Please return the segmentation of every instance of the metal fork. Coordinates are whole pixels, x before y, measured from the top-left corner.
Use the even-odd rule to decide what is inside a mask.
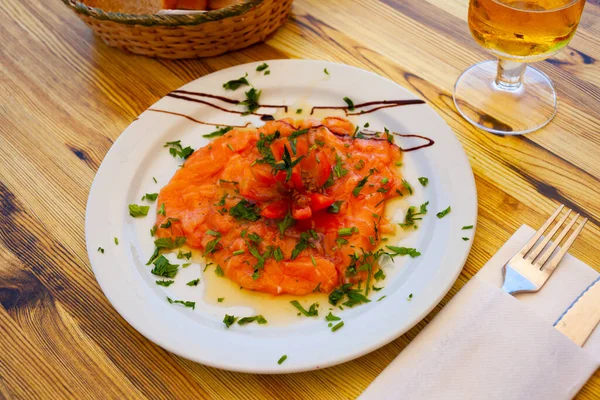
[[[551,239],[565,222],[572,210],[567,211],[538,245],[536,244],[544,233],[563,210],[564,205],[560,205],[557,209],[519,252],[509,260],[503,268],[504,280],[502,290],[510,294],[525,292],[536,292],[542,287],[556,268],[582,230],[588,220],[584,218],[557,253],[551,257],[560,243],[573,227],[580,215],[576,214],[562,230],[550,246],[545,249]]]

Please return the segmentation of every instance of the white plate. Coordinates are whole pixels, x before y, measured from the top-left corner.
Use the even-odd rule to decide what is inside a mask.
[[[152,204],[148,217],[135,219],[128,216],[128,203],[138,203],[145,192],[158,192],[169,180],[180,163],[163,148],[164,142],[181,139],[183,144],[198,148],[208,143],[201,135],[215,129],[175,115],[146,111],[124,131],[106,155],[92,185],[86,211],[86,239],[90,261],[100,286],[117,311],[139,332],[162,347],[181,356],[210,366],[231,370],[256,373],[285,373],[319,369],[351,360],[381,347],[404,333],[427,315],[449,290],[462,269],[470,249],[471,241],[462,241],[463,236],[473,237],[474,231],[462,231],[460,227],[476,224],[477,202],[473,175],[466,156],[452,131],[428,105],[422,104],[380,110],[360,117],[361,124],[369,121],[371,129],[381,130],[384,126],[395,132],[417,133],[436,140],[432,147],[405,154],[404,174],[417,191],[409,203],[419,205],[424,199],[429,201],[429,212],[418,230],[400,243],[404,246],[415,247],[423,254],[415,259],[402,258],[394,268],[400,271],[385,281],[385,288],[377,294],[387,298],[336,313],[345,321],[345,327],[332,334],[321,315],[317,318],[298,318],[298,322],[285,326],[255,325],[225,327],[221,321],[228,308],[202,305],[202,287],[187,287],[184,283],[200,274],[200,266],[193,266],[180,271],[175,284],[168,288],[158,287],[145,264],[153,250],[153,241],[148,231],[153,224],[156,204]],[[237,66],[197,79],[180,89],[226,95],[222,83],[248,73],[250,82],[263,91],[261,101],[267,104],[283,104],[344,105],[343,97],[348,96],[356,103],[384,99],[416,99],[413,94],[395,83],[376,74],[352,67],[320,61],[296,60],[267,61],[271,74],[267,76],[255,71],[260,62]],[[262,123],[258,118],[226,114],[205,105],[164,97],[150,108],[175,111],[200,120],[225,124]],[[168,304],[165,295],[198,302],[195,310]],[[435,213],[452,205],[452,212],[443,219],[437,219]],[[429,185],[424,189],[416,181],[419,176],[429,177]],[[284,353],[289,357],[280,365],[276,362]],[[232,95],[243,97],[243,90],[239,89]],[[121,243],[115,247],[112,237],[118,237]],[[99,245],[105,249],[104,255],[97,251]]]

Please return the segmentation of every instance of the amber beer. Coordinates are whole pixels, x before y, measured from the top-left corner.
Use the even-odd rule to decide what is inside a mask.
[[[585,4],[585,0],[532,0],[528,1],[512,0],[471,0],[468,19],[471,33],[481,46],[488,49],[498,57],[516,59],[524,61],[534,61],[543,59],[557,52],[569,42],[576,30]]]

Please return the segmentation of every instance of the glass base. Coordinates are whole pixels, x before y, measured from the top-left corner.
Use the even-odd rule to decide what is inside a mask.
[[[456,107],[459,112],[465,119],[478,128],[492,133],[504,135],[522,135],[540,129],[552,120],[557,110],[556,92],[550,79],[542,72],[530,66],[526,68],[523,77],[522,83],[517,89],[503,89],[495,83],[497,72],[498,61],[485,61],[472,66],[462,73],[455,84],[453,96]]]

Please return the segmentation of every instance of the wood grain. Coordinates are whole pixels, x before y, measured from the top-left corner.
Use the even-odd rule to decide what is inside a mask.
[[[0,86],[0,398],[141,398],[346,399],[356,397],[417,334],[523,222],[538,227],[560,202],[591,219],[570,252],[599,271],[598,250],[600,246],[600,60],[600,2],[588,1],[577,35],[563,52],[537,65],[557,84],[560,111],[554,121],[539,132],[521,137],[497,137],[474,129],[457,114],[450,95],[457,76],[471,64],[490,57],[471,39],[466,22],[467,0],[296,0],[290,21],[268,41],[239,52],[202,60],[168,61],[128,55],[104,45],[92,35],[88,28],[58,1],[48,2],[7,0],[0,3]],[[311,58],[341,62],[370,70],[394,80],[422,97],[447,121],[462,144],[474,170],[479,197],[479,219],[472,252],[456,284],[431,314],[399,339],[365,357],[321,371],[281,376],[264,376],[226,372],[197,364],[170,354],[142,337],[116,313],[97,285],[88,262],[84,239],[84,215],[88,192],[96,170],[115,139],[137,115],[167,93],[196,78],[227,67],[251,61],[279,58]],[[598,371],[578,395],[579,399],[597,399],[600,395],[600,375]]]

